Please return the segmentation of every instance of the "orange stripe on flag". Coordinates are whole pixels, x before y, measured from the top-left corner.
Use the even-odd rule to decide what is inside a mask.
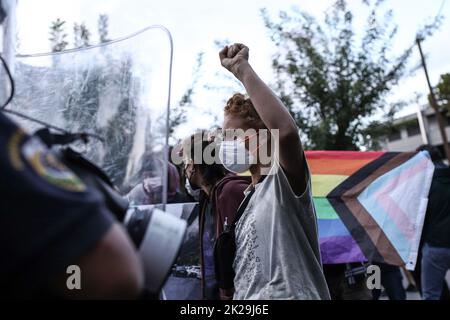
[[[349,151],[305,151],[306,156],[308,160],[313,159],[336,159],[345,160],[368,159],[373,160],[385,154],[385,152],[371,152]]]
[[[307,156],[308,164],[312,175],[316,175],[320,174],[343,175],[348,176],[352,174],[373,160],[374,159],[358,159],[352,160],[330,159],[310,159],[309,160]]]

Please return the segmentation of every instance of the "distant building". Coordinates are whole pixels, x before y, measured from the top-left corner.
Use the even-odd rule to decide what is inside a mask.
[[[395,120],[392,132],[387,136],[380,140],[380,145],[384,151],[412,151],[422,144],[431,144],[439,148],[444,156],[443,144],[436,117],[433,109],[427,106],[419,112],[405,116]],[[445,127],[447,135],[450,139],[450,116],[443,113],[444,120],[446,127]]]

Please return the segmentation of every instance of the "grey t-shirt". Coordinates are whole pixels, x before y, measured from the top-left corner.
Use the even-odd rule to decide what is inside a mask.
[[[235,290],[234,299],[331,299],[322,269],[319,246],[316,216],[311,194],[310,177],[306,164],[308,187],[301,196],[296,196],[291,187],[284,172],[276,161],[265,180],[255,186],[255,191],[237,225],[235,230],[236,236],[236,256],[233,266],[236,275],[234,281]]]

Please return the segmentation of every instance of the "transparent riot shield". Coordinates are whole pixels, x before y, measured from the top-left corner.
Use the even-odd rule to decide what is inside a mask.
[[[165,34],[151,26],[130,36],[98,45],[53,53],[21,55],[17,56],[15,65],[16,93],[12,108],[33,117],[72,132],[88,133],[92,135],[88,144],[79,143],[72,145],[105,171],[122,193],[126,194],[141,182],[146,185],[147,194],[139,195],[140,201],[152,202],[145,204],[163,203],[165,198],[163,191],[166,154],[168,103],[170,73],[172,53]],[[40,125],[20,120],[25,128],[31,131],[38,129]]]
[[[125,220],[125,225],[140,252],[144,265],[147,289],[155,293],[160,290],[177,256],[185,234],[186,222],[172,214],[165,212],[168,192],[174,188],[168,183],[179,184],[179,178],[171,176],[179,173],[169,169],[168,154],[170,95],[173,47],[170,33],[163,26],[151,26],[129,36],[97,45],[59,52],[18,55],[14,66],[15,92],[14,102],[7,108],[39,121],[30,121],[19,116],[16,120],[31,133],[42,128],[43,123],[47,123],[52,131],[87,134],[89,142],[78,141],[69,145],[102,169],[117,187],[121,195],[129,200],[130,207]]]

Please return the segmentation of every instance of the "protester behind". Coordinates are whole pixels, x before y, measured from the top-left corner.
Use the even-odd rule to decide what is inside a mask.
[[[162,203],[163,182],[162,171],[163,166],[162,161],[151,159],[146,161],[139,175],[141,176],[142,181],[133,187],[130,192],[126,196],[130,203],[136,205],[146,205]],[[176,203],[189,202],[189,199],[181,193],[179,189],[180,185],[180,177],[177,169],[175,165],[169,162],[168,165],[168,182],[167,203]]]
[[[224,290],[219,290],[215,274],[214,245],[216,240],[223,230],[225,226],[233,221],[238,208],[244,197],[244,190],[248,187],[250,180],[248,177],[238,176],[232,173],[227,172],[220,163],[215,163],[207,164],[203,158],[206,150],[212,150],[211,155],[212,159],[215,159],[215,143],[207,131],[200,131],[184,141],[183,146],[183,150],[184,168],[186,180],[186,188],[194,198],[198,198],[200,207],[199,226],[200,250],[202,279],[201,283],[203,299],[218,299],[229,300],[233,298],[234,289]],[[201,159],[197,162],[194,154],[196,151],[201,152]]]
[[[403,286],[403,277],[400,270],[398,266],[389,265],[384,263],[372,263],[380,267],[381,275],[381,283],[384,288],[389,300],[406,300],[406,291]],[[381,289],[373,289],[372,292],[373,296],[373,300],[378,300],[381,295]]]
[[[372,300],[372,292],[367,286],[367,282],[366,263],[343,263],[341,264],[324,264],[323,269],[332,300]]]
[[[429,195],[428,204],[422,233],[421,244],[421,284],[422,298],[425,300],[440,300],[445,280],[445,276],[450,266],[450,168],[444,164],[442,155],[437,148],[428,145],[424,145],[417,148],[417,151],[428,151],[435,166],[435,169]]]

